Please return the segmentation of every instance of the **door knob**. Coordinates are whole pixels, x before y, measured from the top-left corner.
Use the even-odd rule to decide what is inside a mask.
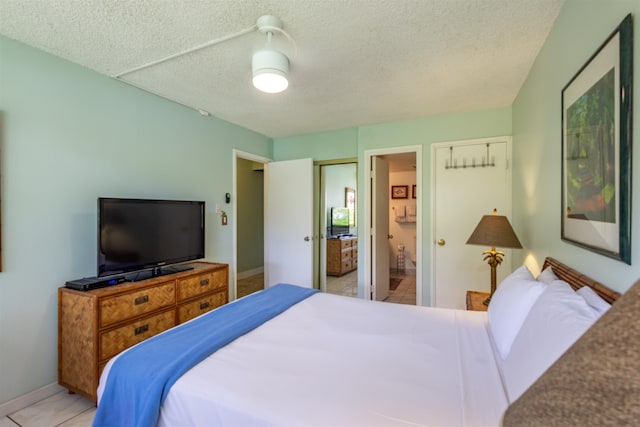
[[[387,235],[388,239],[393,239],[393,235],[389,234],[388,233],[388,237]]]
[[[311,240],[309,236],[305,236],[304,239],[304,241],[308,241],[307,242]]]
[[[447,242],[443,239],[439,239],[437,242],[438,245],[440,246],[444,246],[446,243]]]

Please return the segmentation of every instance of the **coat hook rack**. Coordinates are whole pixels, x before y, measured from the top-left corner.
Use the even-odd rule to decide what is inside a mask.
[[[458,159],[453,157],[453,146],[449,147],[450,149],[450,154],[449,158],[445,162],[445,169],[460,169],[482,167],[495,167],[495,156],[490,156],[490,145],[488,142],[486,145],[486,156],[483,156],[481,162],[476,161],[476,157],[472,157],[470,164],[467,164],[467,158],[462,158],[461,164],[458,164]]]

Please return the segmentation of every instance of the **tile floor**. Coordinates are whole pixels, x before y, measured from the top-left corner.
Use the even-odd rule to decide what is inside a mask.
[[[327,293],[352,297],[357,297],[357,269],[342,276],[337,277],[335,276],[326,276],[326,287]]]
[[[28,407],[0,419],[0,427],[91,427],[96,409],[92,402],[76,394],[69,394],[64,390]],[[396,290],[392,290],[386,301],[394,303],[409,304],[415,304],[416,294],[415,285],[416,287],[415,275],[401,275],[392,271],[391,276],[403,277]],[[331,293],[355,297],[357,296],[357,270],[340,277],[327,276],[327,291]],[[238,281],[238,296],[244,296],[263,288],[264,280],[262,274]]]
[[[384,300],[387,302],[398,303],[402,304],[415,305],[416,301],[416,282],[415,273],[411,274],[406,274],[392,270],[389,277],[394,277],[401,278],[401,282],[395,290],[390,290],[390,295]],[[357,270],[339,277],[327,276],[327,292],[334,294],[355,297],[357,297]]]
[[[11,414],[6,417],[0,419],[0,427],[15,427],[17,426],[26,427],[91,427],[96,409],[94,404],[87,399],[75,394],[68,394],[67,391],[61,391],[51,396],[28,407]]]
[[[237,297],[239,298],[248,295],[264,288],[264,275],[265,274],[262,273],[242,279],[237,280]]]
[[[385,301],[387,302],[414,305],[416,304],[416,278],[415,274],[406,274],[392,273],[392,276],[402,277],[401,282],[395,290],[390,290],[390,295]]]

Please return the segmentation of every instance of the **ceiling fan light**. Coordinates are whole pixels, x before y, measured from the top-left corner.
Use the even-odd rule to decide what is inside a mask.
[[[278,93],[284,91],[288,86],[288,79],[287,79],[289,64],[288,58],[280,52],[273,50],[261,50],[254,54],[252,60],[253,84],[257,89],[267,93]]]

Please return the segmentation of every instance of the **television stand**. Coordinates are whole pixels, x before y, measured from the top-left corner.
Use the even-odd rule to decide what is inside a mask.
[[[326,274],[333,276],[341,276],[353,270],[357,269],[357,253],[358,249],[357,244],[357,237],[331,237],[326,240]]]
[[[64,287],[58,288],[58,383],[64,387],[96,402],[100,374],[108,361],[122,351],[163,331],[227,303],[228,299],[228,265],[208,262],[193,262],[189,271],[167,275],[133,283],[125,282],[113,286],[87,291],[80,291]]]

